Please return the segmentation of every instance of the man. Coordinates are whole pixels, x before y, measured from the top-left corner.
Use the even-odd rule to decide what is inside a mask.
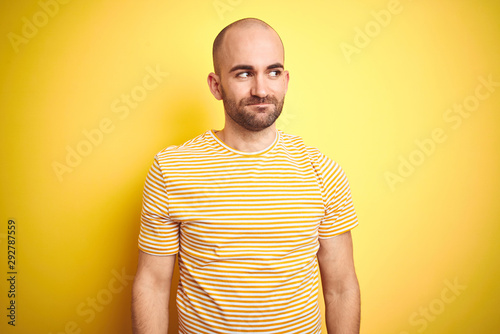
[[[180,333],[292,333],[309,334],[322,332],[318,298],[320,269],[326,309],[326,325],[329,333],[359,333],[360,293],[354,268],[350,230],[358,224],[347,180],[340,166],[314,148],[305,146],[301,139],[276,129],[275,121],[281,113],[290,75],[284,69],[284,48],[278,35],[268,24],[256,19],[243,19],[233,23],[221,31],[215,40],[213,50],[214,72],[209,74],[208,83],[214,98],[223,101],[225,112],[225,127],[219,131],[210,130],[179,146],[171,146],[157,154],[146,180],[139,238],[139,264],[134,284],[132,306],[134,331],[138,334],[167,333],[169,296],[172,273],[177,252],[180,272],[177,300]]]

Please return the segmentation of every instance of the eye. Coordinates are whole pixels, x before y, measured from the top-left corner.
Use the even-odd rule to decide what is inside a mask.
[[[242,73],[239,73],[238,72],[237,77],[242,78],[247,78],[251,75],[250,74],[249,72],[240,72]]]
[[[276,70],[272,71],[269,73],[271,77],[278,77],[281,73],[281,71],[279,70]]]

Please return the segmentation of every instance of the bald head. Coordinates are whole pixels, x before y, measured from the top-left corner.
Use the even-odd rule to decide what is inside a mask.
[[[275,30],[269,25],[263,21],[255,18],[246,18],[234,22],[224,28],[217,36],[214,41],[212,53],[213,55],[214,72],[219,76],[221,72],[221,64],[223,61],[224,55],[231,46],[227,41],[226,35],[233,33],[245,34],[251,31],[260,30],[269,34],[275,35],[277,37],[276,42],[279,43],[284,55],[284,48],[281,39]]]

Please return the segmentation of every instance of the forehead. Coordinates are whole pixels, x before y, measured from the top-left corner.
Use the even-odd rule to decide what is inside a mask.
[[[269,28],[258,26],[253,27],[235,28],[228,31],[224,39],[221,51],[221,68],[226,70],[236,65],[250,65],[256,67],[266,67],[271,64],[279,63],[283,63],[284,57],[283,47],[280,39],[276,32]]]

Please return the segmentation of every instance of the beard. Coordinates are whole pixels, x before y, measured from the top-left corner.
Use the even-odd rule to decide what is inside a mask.
[[[250,131],[260,131],[267,128],[272,125],[281,114],[284,103],[284,97],[280,100],[273,96],[267,96],[262,98],[255,96],[243,99],[238,102],[235,100],[228,98],[224,90],[221,85],[221,93],[224,107],[227,115],[237,124]],[[257,107],[253,108],[257,110],[248,110],[247,105],[248,106],[261,103],[272,104],[272,106],[262,107],[264,108]]]

